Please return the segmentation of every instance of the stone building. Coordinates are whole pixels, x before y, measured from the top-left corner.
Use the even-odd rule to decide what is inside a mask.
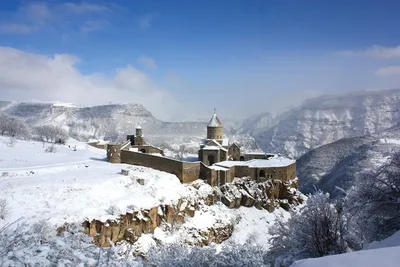
[[[198,153],[199,159],[204,165],[210,166],[218,162],[229,160],[240,160],[240,150],[239,146],[235,142],[229,145],[229,139],[223,137],[223,126],[214,109],[214,113],[212,117],[207,126],[207,138],[202,141],[200,148]]]
[[[248,177],[252,180],[258,182],[263,182],[267,180],[273,180],[288,181],[296,178],[296,161],[276,154],[260,152],[251,152],[241,155],[240,147],[237,143],[233,142],[229,144],[229,140],[223,136],[223,126],[221,122],[214,111],[213,115],[207,126],[207,138],[201,142],[199,152],[199,161],[195,162],[187,162],[165,157],[162,150],[145,142],[141,126],[137,126],[135,135],[128,135],[126,141],[122,144],[107,144],[107,158],[110,163],[124,163],[148,167],[176,175],[182,183],[192,182],[197,179],[201,179],[206,181],[213,186],[218,186],[231,182],[236,178]]]
[[[164,153],[161,149],[146,143],[144,139],[142,128],[139,124],[136,128],[136,135],[127,135],[127,141],[130,141],[130,145],[129,150],[134,151],[150,154],[159,154],[164,155]]]

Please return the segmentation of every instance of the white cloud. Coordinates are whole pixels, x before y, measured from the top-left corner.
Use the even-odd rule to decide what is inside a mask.
[[[389,76],[400,75],[400,66],[387,66],[389,67],[384,67],[377,70],[375,74],[379,76]]]
[[[129,65],[116,71],[114,77],[107,77],[100,74],[83,75],[76,67],[80,58],[67,54],[57,54],[51,57],[39,54],[34,54],[7,47],[0,47],[0,94],[3,100],[25,101],[32,99],[47,101],[59,101],[87,105],[103,104],[111,102],[118,103],[125,103],[130,102],[142,104],[156,115],[162,117],[173,116],[177,106],[171,94],[153,81],[149,75]]]
[[[149,57],[143,56],[142,56],[138,58],[138,62],[139,62],[145,66],[147,68],[151,70],[157,70],[158,68],[158,67],[154,59]]]
[[[113,10],[109,6],[84,2],[77,3],[69,2],[64,3],[48,2],[28,2],[28,4],[21,6],[13,13],[3,13],[0,22],[0,33],[17,34],[24,34],[39,30],[48,26],[55,28],[69,21],[69,25],[74,25],[83,32],[88,32],[101,29],[105,26],[109,24],[108,18],[112,11]]]
[[[148,13],[144,14],[138,18],[138,23],[141,28],[146,29],[144,28],[149,28],[153,20],[156,18],[156,14],[154,13]]]
[[[343,55],[358,55],[371,57],[381,59],[393,59],[400,58],[400,45],[393,47],[387,47],[376,45],[364,50],[353,51],[351,50],[339,51],[338,54]]]

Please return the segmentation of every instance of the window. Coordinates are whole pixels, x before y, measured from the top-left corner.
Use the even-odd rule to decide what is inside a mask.
[[[259,177],[261,177],[265,178],[266,177],[265,174],[265,170],[260,170],[259,175]]]

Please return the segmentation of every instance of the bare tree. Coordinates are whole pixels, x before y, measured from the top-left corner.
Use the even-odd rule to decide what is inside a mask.
[[[300,215],[293,212],[291,218],[286,222],[278,220],[270,232],[273,237],[271,240],[271,248],[268,254],[272,265],[279,266],[288,266],[295,260],[312,257],[319,257],[331,254],[337,254],[346,252],[348,245],[346,241],[346,237],[348,233],[346,221],[341,204],[333,201],[329,198],[329,194],[325,194],[319,191],[309,197],[305,206],[300,211]]]
[[[359,233],[360,242],[367,241],[380,240],[389,236],[400,229],[400,153],[394,153],[391,160],[379,168],[375,171],[368,171],[359,176],[354,187],[348,194],[348,207],[349,213],[353,215],[352,221],[356,224],[355,232]]]
[[[4,220],[9,214],[11,210],[11,208],[8,203],[6,199],[0,199],[0,219],[3,219]]]

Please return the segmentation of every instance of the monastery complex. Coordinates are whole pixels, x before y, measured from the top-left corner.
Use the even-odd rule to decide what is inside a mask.
[[[267,180],[273,180],[288,181],[296,178],[296,161],[276,154],[252,152],[254,153],[242,153],[239,144],[232,142],[223,136],[223,125],[214,111],[213,115],[207,126],[207,136],[201,143],[198,153],[199,161],[195,162],[187,162],[165,157],[162,149],[153,146],[145,142],[143,135],[142,128],[138,125],[135,135],[127,135],[127,141],[122,144],[107,144],[107,160],[112,163],[124,163],[148,167],[174,174],[179,178],[182,183],[191,182],[198,179],[203,179],[213,186],[219,186],[232,181],[235,178],[249,177],[256,182],[263,182]]]

